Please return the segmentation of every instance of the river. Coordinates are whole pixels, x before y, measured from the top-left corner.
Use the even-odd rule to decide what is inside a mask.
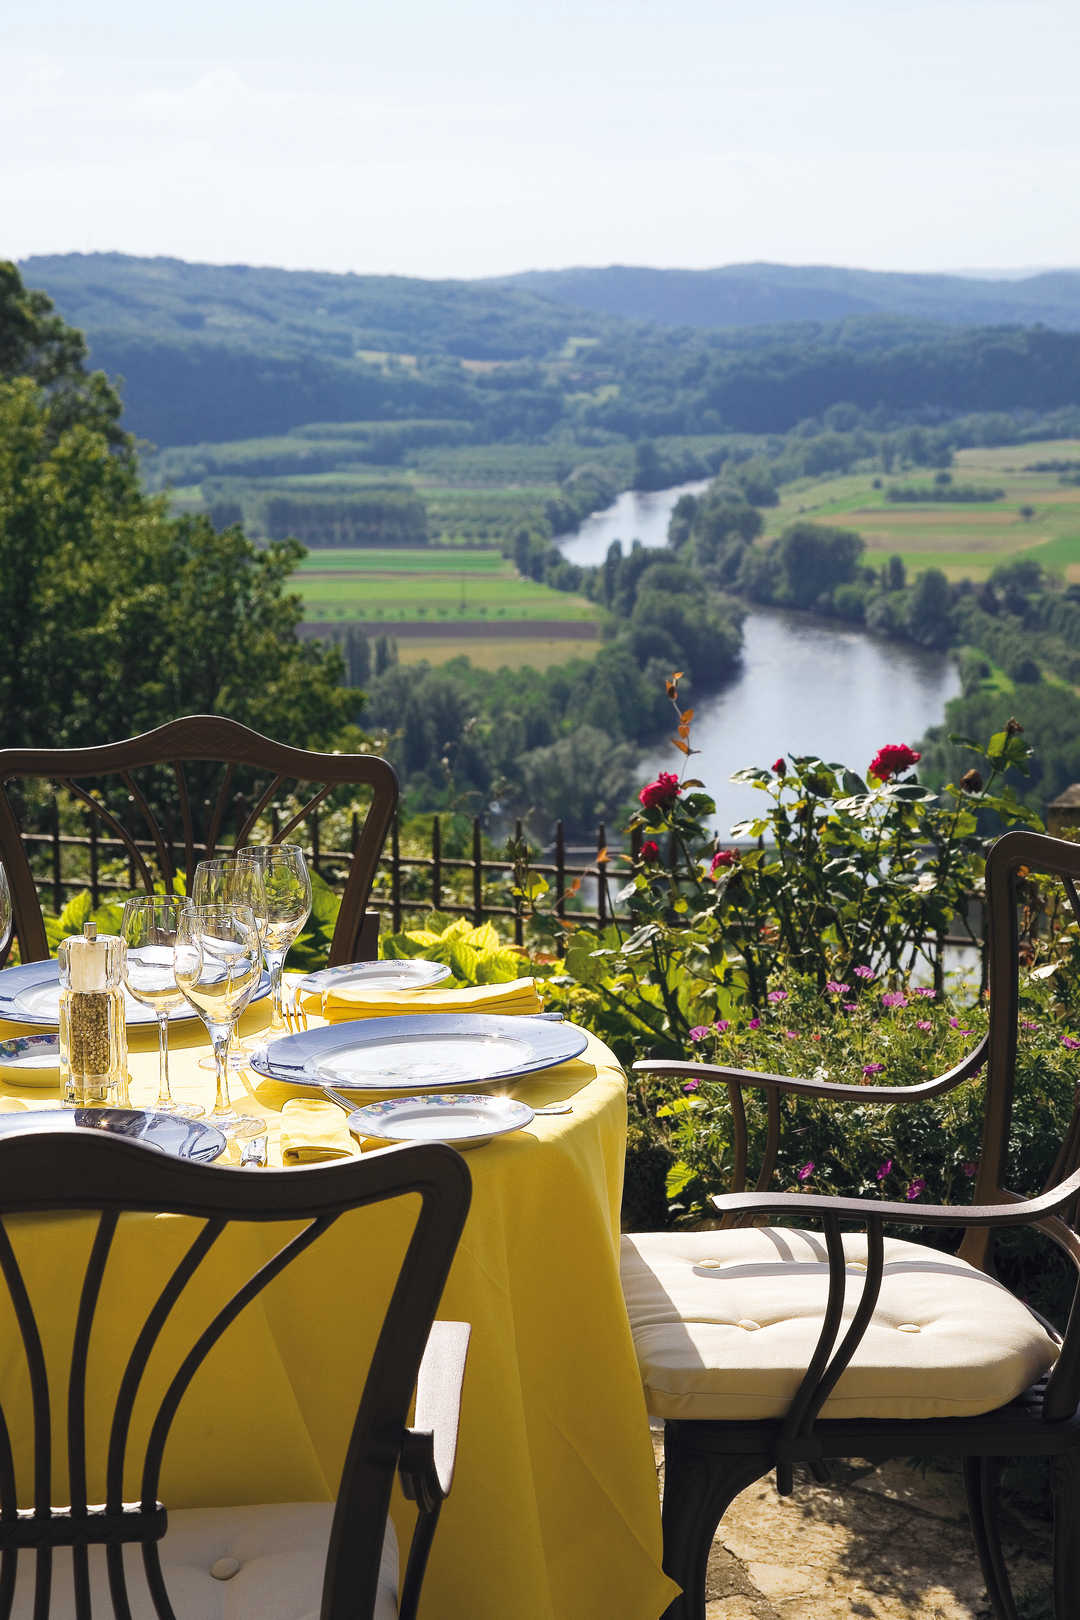
[[[717,825],[726,831],[733,822],[753,814],[765,801],[757,790],[727,780],[733,771],[748,765],[770,766],[781,754],[817,754],[863,772],[882,743],[915,742],[931,725],[941,722],[946,701],[961,691],[955,663],[948,655],[868,634],[835,622],[771,608],[753,608],[746,616],[741,670],[725,687],[696,703],[690,742],[701,754],[690,761],[689,773],[701,777],[717,802]],[[589,517],[576,534],[558,540],[565,554],[576,562],[601,562],[614,538],[628,547],[636,537],[649,547],[664,544],[670,511],[681,494],[699,492],[705,484],[690,484],[647,494],[624,493],[612,506]],[[661,769],[678,770],[683,759],[671,745],[649,749],[640,761],[643,777]]]

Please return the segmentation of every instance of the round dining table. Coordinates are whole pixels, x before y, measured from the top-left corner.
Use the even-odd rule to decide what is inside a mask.
[[[419,1612],[429,1620],[657,1620],[677,1592],[662,1571],[657,1478],[644,1398],[619,1281],[619,1222],[626,1135],[626,1080],[612,1053],[592,1035],[580,1057],[502,1088],[534,1107],[569,1101],[571,1112],[547,1115],[468,1152],[473,1201],[438,1315],[471,1324],[456,1474],[435,1539]],[[333,1499],[367,1362],[415,1215],[398,1202],[345,1215],[244,1311],[204,1362],[182,1403],[166,1454],[161,1494],[167,1507]],[[104,1455],[111,1396],[148,1306],[193,1234],[187,1217],[127,1216],[117,1234],[97,1316],[89,1366],[91,1429],[100,1407],[100,1449]],[[71,1263],[90,1251],[93,1217],[65,1215],[50,1226],[38,1217],[6,1222],[35,1299],[47,1301],[42,1324],[51,1381],[62,1392],[77,1300]],[[202,1267],[150,1361],[132,1433],[146,1424],[176,1360],[229,1290],[281,1244],[281,1230],[248,1225],[230,1229]],[[170,1028],[171,1079],[175,1096],[212,1106],[214,1075],[198,1065],[208,1048],[203,1025],[193,1018]],[[229,1077],[234,1102],[265,1119],[269,1163],[280,1165],[281,1108],[298,1089],[239,1069]],[[157,1088],[157,1032],[151,1028],[128,1036],[132,1105],[152,1108]],[[0,1337],[0,1396],[19,1445],[24,1368],[14,1327]],[[58,1090],[17,1087],[0,1077],[0,1110],[60,1106]],[[392,1509],[400,1544],[407,1544],[414,1509],[398,1493]],[[265,1025],[269,1005],[260,1002],[241,1020],[241,1035]],[[62,1490],[66,1463],[58,1444],[53,1471]],[[0,1039],[27,1030],[0,1023]]]

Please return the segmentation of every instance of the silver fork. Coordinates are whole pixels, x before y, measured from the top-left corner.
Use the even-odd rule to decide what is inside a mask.
[[[283,1003],[284,1016],[292,1033],[300,1033],[308,1029],[308,1020],[306,1012],[300,1003],[297,993],[294,989],[287,1001]],[[320,1084],[319,1089],[324,1097],[350,1115],[356,1111],[356,1104],[348,1100],[329,1086]]]

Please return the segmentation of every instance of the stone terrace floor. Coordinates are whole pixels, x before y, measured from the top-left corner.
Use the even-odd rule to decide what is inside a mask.
[[[836,1484],[816,1485],[808,1474],[797,1474],[795,1495],[780,1499],[771,1477],[744,1491],[730,1509],[715,1540],[709,1566],[706,1620],[993,1620],[971,1541],[960,1476],[894,1462],[877,1469],[857,1463],[836,1466]],[[1005,1549],[1023,1620],[1050,1620],[1048,1527],[1007,1521]],[[662,1479],[662,1442],[659,1429],[653,1433],[658,1469]]]

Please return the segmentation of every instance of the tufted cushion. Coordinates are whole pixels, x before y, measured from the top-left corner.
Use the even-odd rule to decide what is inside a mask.
[[[819,1334],[829,1285],[825,1239],[814,1232],[763,1228],[688,1233],[635,1234],[622,1238],[622,1282],[649,1412],[660,1419],[751,1420],[784,1415],[804,1373]],[[994,1409],[1016,1397],[1054,1363],[1059,1347],[1027,1310],[1000,1285],[966,1262],[917,1244],[886,1239],[884,1278],[875,1314],[853,1358],[823,1408],[823,1417],[913,1419],[969,1416]],[[865,1274],[866,1236],[853,1232],[842,1239],[848,1264],[844,1325],[855,1311]]]
[[[320,1502],[170,1511],[161,1553],[166,1587],[178,1620],[317,1620],[333,1505]],[[379,1588],[373,1620],[398,1620],[398,1550],[392,1523],[388,1522],[381,1560]],[[143,1575],[139,1550],[128,1549],[125,1557],[133,1620],[158,1620]],[[51,1620],[74,1620],[69,1553],[55,1553]],[[30,1620],[33,1607],[34,1557],[21,1554],[13,1620]],[[112,1615],[102,1548],[93,1548],[90,1557],[93,1614]]]

